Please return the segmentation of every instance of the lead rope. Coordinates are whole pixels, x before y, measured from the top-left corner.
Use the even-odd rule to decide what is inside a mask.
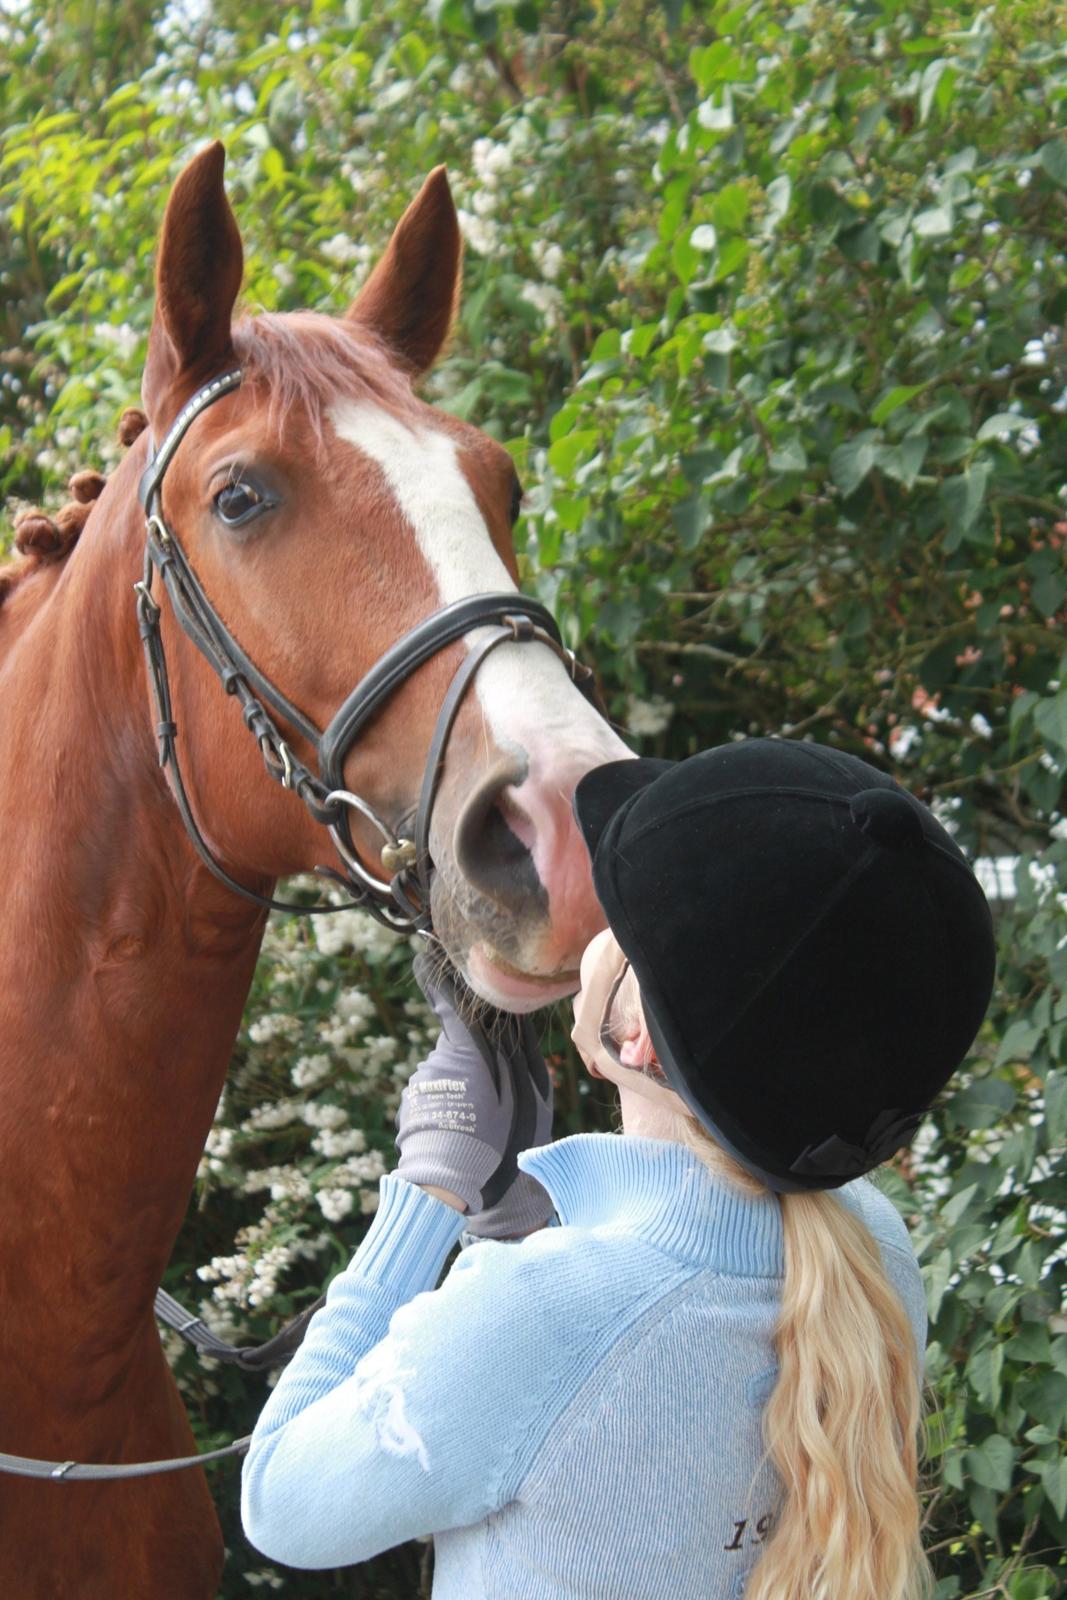
[[[71,1461],[57,1462],[0,1452],[0,1472],[27,1478],[63,1482],[133,1478],[181,1470],[208,1462],[247,1452],[251,1439],[250,1434],[218,1449],[185,1457],[142,1463],[96,1464]]]
[[[160,1288],[155,1295],[155,1315],[184,1337],[199,1353],[219,1361],[231,1363],[250,1373],[264,1372],[285,1364],[300,1345],[312,1317],[326,1302],[323,1294],[274,1336],[259,1346],[237,1347],[224,1342],[208,1328],[201,1318],[191,1315],[172,1297]],[[248,1452],[251,1434],[218,1449],[189,1456],[143,1463],[100,1464],[52,1461],[0,1452],[0,1473],[59,1482],[131,1478],[181,1470]]]

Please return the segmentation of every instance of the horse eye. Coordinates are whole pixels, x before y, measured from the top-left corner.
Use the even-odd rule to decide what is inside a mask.
[[[517,478],[513,482],[510,510],[510,519],[513,526],[517,520],[521,511],[523,496],[523,490],[521,484]]]
[[[227,485],[215,496],[214,505],[222,521],[231,526],[236,526],[248,521],[266,507],[267,503],[257,490],[245,482],[239,481]]]

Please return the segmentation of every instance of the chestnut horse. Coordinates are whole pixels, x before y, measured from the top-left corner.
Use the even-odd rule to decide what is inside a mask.
[[[196,1448],[154,1324],[152,1304],[187,1205],[254,971],[266,914],[218,882],[195,855],[160,766],[131,585],[141,575],[145,530],[136,490],[149,443],[140,439],[105,486],[71,555],[61,562],[30,564],[0,585],[0,829],[8,868],[0,940],[5,974],[0,1009],[0,1449],[32,1457],[118,1463],[181,1456]],[[157,444],[193,392],[235,366],[244,380],[191,423],[163,483],[163,510],[220,616],[261,671],[322,728],[362,674],[416,621],[463,595],[515,588],[511,531],[520,496],[510,456],[486,435],[416,399],[412,383],[431,366],[450,330],[459,289],[461,242],[444,169],[435,170],[400,222],[383,258],[343,320],[305,313],[230,321],[243,272],[241,239],[222,186],[223,147],[211,146],[179,176],[166,210],[157,264],[157,303],[143,383],[143,403]],[[588,767],[628,754],[542,644],[505,644],[485,661],[455,723],[433,818],[434,925],[447,952],[482,997],[513,1010],[529,1009],[575,989],[580,951],[602,922],[569,806],[575,782]],[[203,1469],[121,1482],[48,1484],[0,1477],[0,1594],[21,1600],[198,1600],[216,1594],[224,1551]],[[183,768],[197,822],[229,874],[264,894],[278,878],[333,859],[328,837],[295,796],[267,780],[255,741],[157,586]],[[344,781],[395,826],[412,811],[439,705],[475,634],[445,647],[407,680],[345,758]],[[356,847],[376,871],[379,838],[352,823]],[[314,753],[291,731],[294,752],[314,769]]]

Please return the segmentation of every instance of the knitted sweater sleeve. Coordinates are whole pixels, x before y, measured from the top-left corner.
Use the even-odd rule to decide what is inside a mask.
[[[349,1267],[335,1279],[301,1346],[284,1372],[257,1422],[242,1473],[241,1515],[250,1543],[271,1558],[294,1567],[324,1568],[357,1563],[410,1538],[480,1521],[507,1501],[510,1474],[520,1444],[552,1393],[545,1362],[526,1366],[520,1386],[508,1356],[507,1305],[522,1305],[522,1292],[501,1295],[499,1264],[518,1260],[513,1246],[484,1242],[460,1256],[439,1290],[431,1291],[463,1226],[462,1214],[391,1173],[381,1180],[379,1211]]]

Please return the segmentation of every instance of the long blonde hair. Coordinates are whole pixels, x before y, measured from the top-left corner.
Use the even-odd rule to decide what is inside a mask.
[[[780,1375],[764,1412],[764,1440],[783,1489],[769,1538],[745,1588],[745,1600],[925,1600],[932,1590],[932,1574],[921,1544],[918,1470],[922,1399],[914,1337],[905,1309],[885,1274],[875,1240],[864,1224],[829,1191],[780,1195],[784,1250],[784,1280],[775,1340]],[[727,1153],[686,1109],[681,1112],[682,1141],[713,1174],[750,1195],[768,1193],[766,1187]],[[632,1036],[641,1001],[631,970],[620,991],[615,1017],[619,1037]]]

